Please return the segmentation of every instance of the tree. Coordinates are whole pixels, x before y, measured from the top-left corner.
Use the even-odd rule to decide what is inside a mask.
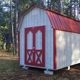
[[[17,34],[16,36],[17,32],[18,22],[21,15],[23,11],[24,11],[32,5],[38,5],[38,6],[50,9],[64,15],[66,15],[73,18],[77,18],[75,16],[75,8],[76,7],[79,11],[80,4],[80,0],[12,0],[12,12],[11,10],[12,15],[13,16],[11,16],[10,11],[10,0],[0,0],[0,26],[1,26],[5,27],[6,25],[8,30],[4,29],[3,29],[1,34],[7,33],[5,34],[10,35],[12,32],[9,34],[9,31],[11,31],[12,27],[11,29],[10,22],[9,22],[10,20],[12,24],[13,22],[13,26],[14,32],[13,30],[14,34],[14,38],[15,48],[17,44],[16,42],[17,36]],[[9,40],[13,41],[11,40],[12,36],[11,36],[8,41],[9,43],[10,41]],[[78,5],[78,6],[75,5],[76,1]],[[73,5],[74,2],[74,8],[72,7]],[[10,17],[10,16],[12,17],[12,21]]]
[[[9,17],[8,8],[5,7],[5,5],[8,5],[6,3],[1,0],[0,3],[0,37],[1,35],[0,41],[4,42],[2,43],[6,42],[7,44],[8,39],[6,35],[8,33],[9,25]],[[10,38],[9,41],[10,43]]]

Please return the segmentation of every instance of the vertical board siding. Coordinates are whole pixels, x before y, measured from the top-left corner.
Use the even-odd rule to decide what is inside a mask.
[[[68,32],[57,30],[56,33],[56,37],[57,43],[56,41],[57,47],[57,54],[56,52],[57,56],[57,69],[64,68],[65,67],[79,63],[80,63],[80,34]]]
[[[20,41],[21,39],[20,44],[20,56],[21,54],[20,61],[20,65],[25,65],[24,60],[24,56],[25,52],[24,48],[25,50],[24,45],[25,45],[24,42],[24,32],[25,28],[30,27],[40,26],[45,25],[46,29],[45,27],[45,68],[49,69],[53,69],[53,36],[52,38],[53,34],[53,28],[52,30],[51,25],[48,17],[46,11],[42,10],[38,8],[35,8],[33,9],[24,16],[20,29]]]

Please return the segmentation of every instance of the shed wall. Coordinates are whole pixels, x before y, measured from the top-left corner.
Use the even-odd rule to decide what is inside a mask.
[[[56,52],[57,58],[57,69],[64,68],[65,67],[79,63],[80,63],[80,34],[68,32],[57,30],[56,31],[56,41],[57,39],[56,43],[57,44],[56,47],[57,54]]]
[[[43,10],[38,8],[35,8],[33,9],[25,15],[22,21],[20,28],[20,65],[25,65],[24,60],[25,49],[24,46],[25,48],[24,44],[25,46],[24,42],[25,44],[24,39],[24,32],[25,28],[30,27],[40,26],[45,25],[46,29],[45,27],[45,68],[49,69],[53,69],[53,28],[51,28],[51,25],[48,17],[46,11]]]

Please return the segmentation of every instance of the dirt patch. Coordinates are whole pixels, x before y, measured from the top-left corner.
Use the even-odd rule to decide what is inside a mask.
[[[8,53],[2,50],[0,50],[0,80],[80,80],[80,64],[76,65],[71,67],[71,70],[67,70],[67,68],[58,70],[53,72],[55,73],[51,76],[49,75],[45,75],[43,72],[45,71],[42,69],[30,68],[27,70],[26,70],[19,66],[18,61],[18,56],[14,56],[10,53]]]
[[[13,56],[13,54],[11,53],[9,53],[4,50],[0,50],[0,59],[9,60],[17,60],[18,58],[18,56]]]

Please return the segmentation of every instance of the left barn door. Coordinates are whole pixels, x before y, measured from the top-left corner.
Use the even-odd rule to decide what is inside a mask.
[[[43,26],[39,26],[41,27],[37,27],[31,28],[33,27],[27,28],[25,28],[25,64],[28,65],[35,66],[44,67],[45,65],[45,27]]]

